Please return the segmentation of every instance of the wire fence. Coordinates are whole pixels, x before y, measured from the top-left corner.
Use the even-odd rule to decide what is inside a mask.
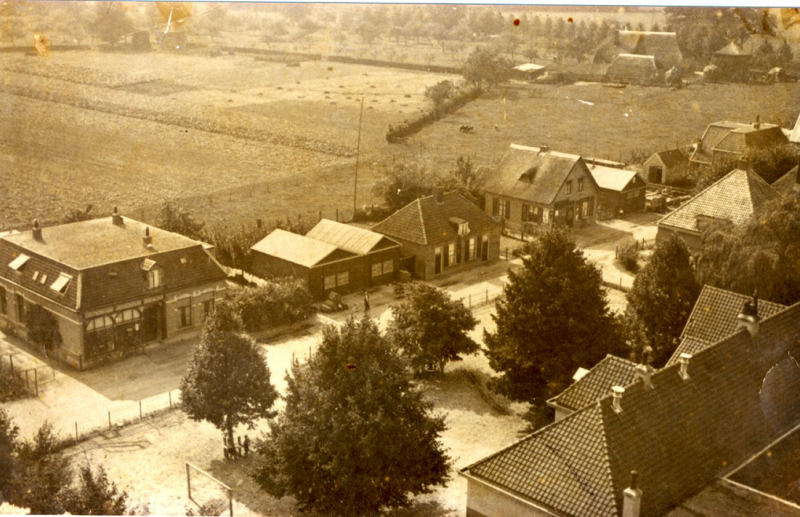
[[[13,377],[17,379],[19,385],[25,389],[29,395],[38,397],[41,390],[43,390],[56,379],[57,374],[54,367],[46,365],[37,367],[21,368],[18,362],[15,366],[13,354],[9,354],[3,358],[3,362],[8,362],[8,371]]]
[[[453,297],[460,301],[470,309],[478,308],[486,305],[502,297],[504,293],[504,288],[501,286],[498,287],[486,288],[481,292],[479,291],[460,296],[457,294]]]

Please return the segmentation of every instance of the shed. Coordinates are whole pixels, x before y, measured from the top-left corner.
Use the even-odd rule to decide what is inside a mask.
[[[545,70],[545,66],[532,63],[526,63],[513,67],[513,75],[517,78],[528,80],[532,80],[537,78],[544,74]]]
[[[598,215],[608,217],[615,217],[621,214],[625,214],[644,210],[646,201],[645,197],[646,183],[636,171],[600,166],[590,166],[589,169],[598,187]]]
[[[677,175],[685,169],[688,165],[689,161],[679,149],[671,149],[657,152],[645,161],[642,167],[642,176],[648,183],[663,184],[668,184],[675,179]]]

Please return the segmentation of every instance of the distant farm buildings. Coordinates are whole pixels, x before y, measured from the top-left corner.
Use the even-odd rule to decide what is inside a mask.
[[[730,44],[715,52],[712,57],[712,64],[706,68],[705,73],[706,78],[712,80],[717,80],[741,82],[745,82],[749,80],[750,74],[750,70],[753,65],[753,55],[735,42],[731,42]]]
[[[613,59],[606,72],[606,77],[611,81],[636,84],[649,84],[659,79],[659,71],[653,56],[647,55],[625,54],[619,54]]]
[[[658,32],[619,30],[602,43],[596,51],[593,59],[595,63],[611,63],[606,75],[610,80],[629,83],[646,84],[662,80],[665,72],[673,68],[679,68],[684,60],[674,32]]]

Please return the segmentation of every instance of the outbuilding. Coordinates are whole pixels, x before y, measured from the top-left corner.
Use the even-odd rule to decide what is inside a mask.
[[[642,167],[642,175],[646,182],[657,184],[668,184],[676,179],[678,175],[685,171],[688,166],[689,162],[685,155],[678,149],[671,149],[657,152],[645,161]]]
[[[590,171],[598,187],[598,216],[612,218],[620,215],[644,210],[646,201],[646,183],[636,171],[600,166],[589,165]]]

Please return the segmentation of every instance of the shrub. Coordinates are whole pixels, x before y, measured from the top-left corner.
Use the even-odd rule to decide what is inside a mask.
[[[639,269],[638,259],[639,253],[638,248],[635,243],[633,244],[625,245],[619,248],[617,256],[617,262],[627,271],[633,273],[637,273]]]
[[[312,305],[313,299],[303,283],[295,279],[286,277],[272,280],[263,286],[244,288],[234,295],[233,303],[241,317],[246,332],[254,332],[302,320],[309,316],[313,312]]]
[[[471,87],[457,90],[451,97],[443,100],[429,111],[424,112],[411,120],[406,120],[398,126],[394,126],[390,125],[386,134],[386,139],[390,142],[410,136],[443,117],[457,110],[465,105],[469,102],[477,99],[482,94],[482,89],[478,87]]]
[[[27,393],[21,381],[16,376],[12,375],[9,364],[4,363],[0,363],[0,402],[6,402],[19,399],[25,397]]]

